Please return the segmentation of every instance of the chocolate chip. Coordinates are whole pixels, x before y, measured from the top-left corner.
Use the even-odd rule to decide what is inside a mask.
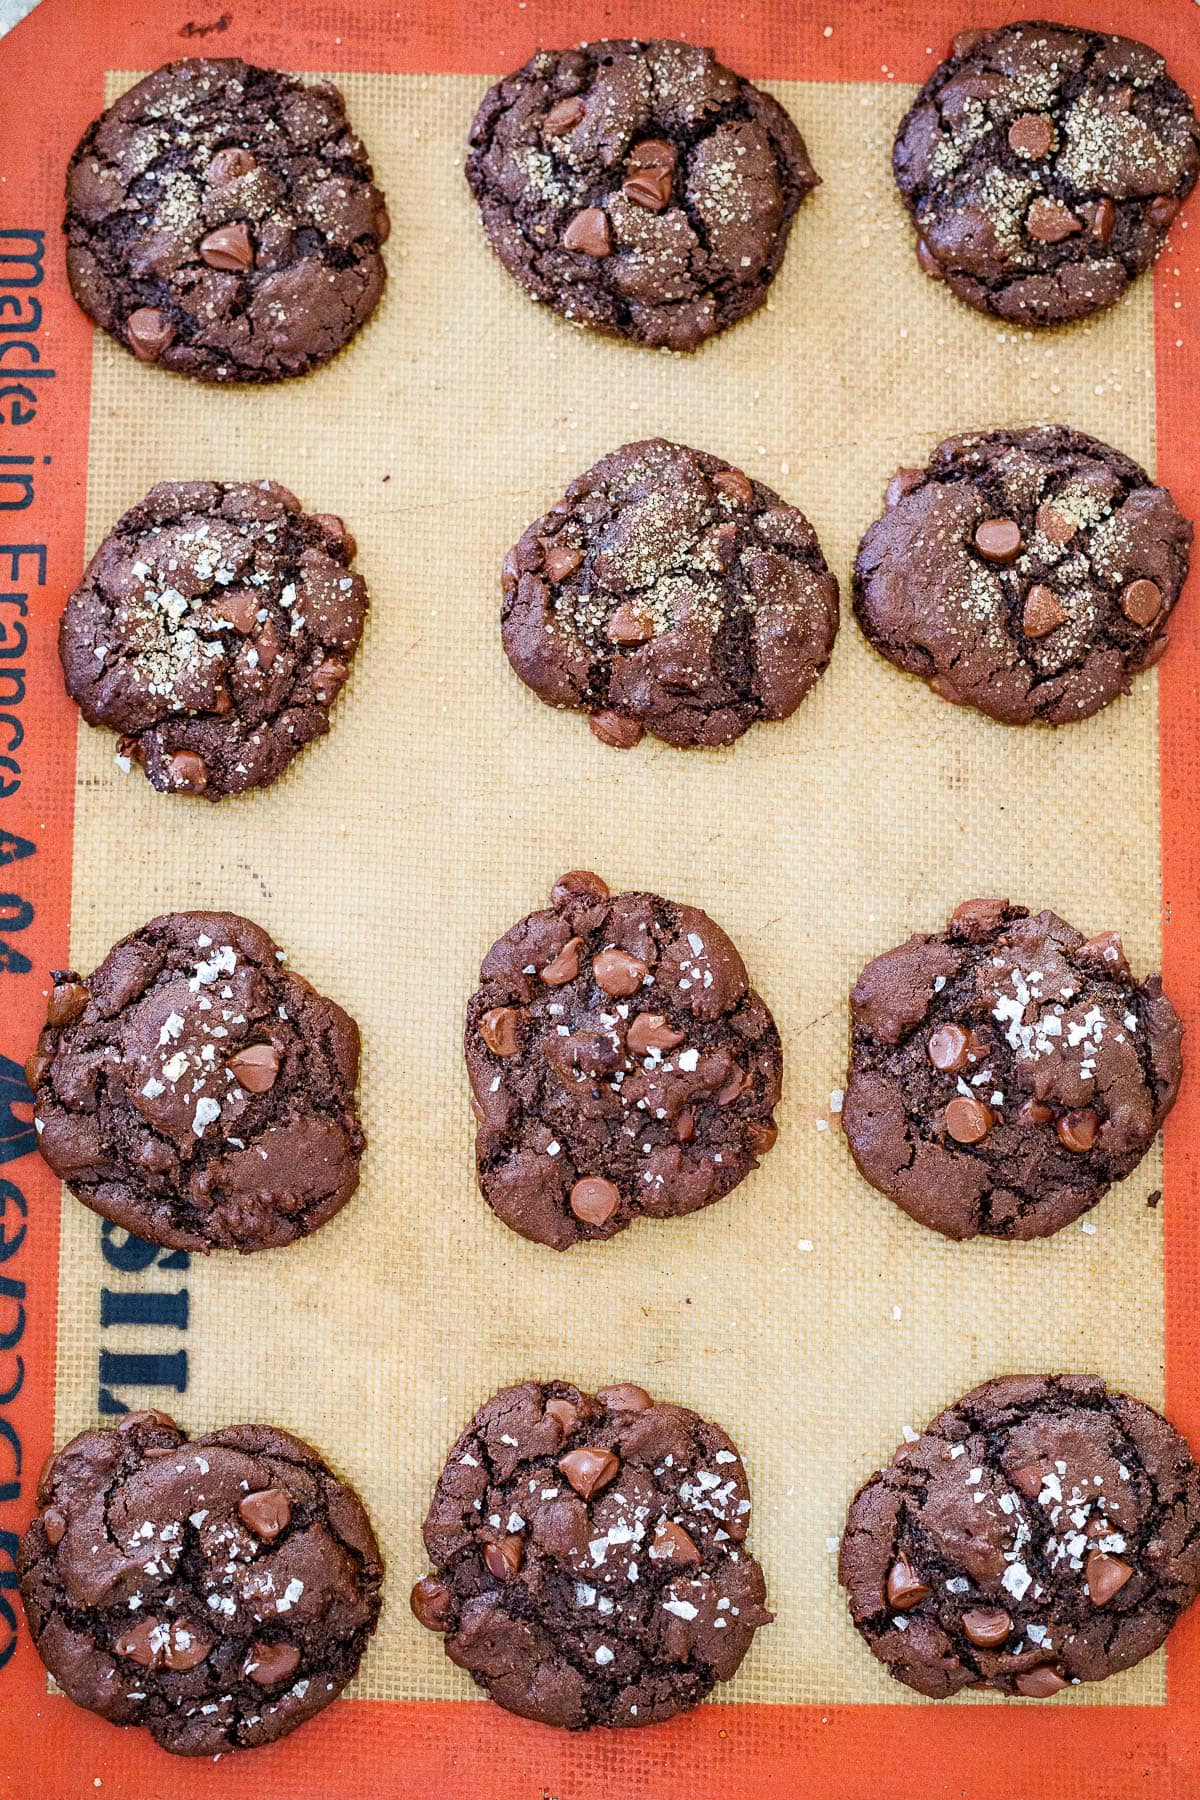
[[[391,225],[390,214],[385,206],[380,206],[375,214],[374,229],[377,242],[380,246],[387,242],[391,234]]]
[[[541,979],[548,985],[557,986],[565,985],[578,977],[580,971],[579,952],[583,942],[582,937],[572,937],[549,963],[545,965],[540,972]]]
[[[215,269],[223,271],[241,271],[253,266],[255,257],[248,230],[244,222],[238,221],[217,228],[206,235],[199,244],[200,255],[206,264]]]
[[[955,1141],[967,1145],[972,1145],[983,1141],[991,1131],[994,1121],[990,1107],[981,1101],[963,1096],[958,1096],[947,1105],[944,1117],[946,1130]]]
[[[116,1639],[114,1646],[116,1654],[150,1670],[158,1667],[161,1660],[161,1647],[165,1627],[154,1617],[147,1615]]]
[[[570,1191],[568,1203],[573,1214],[585,1223],[597,1226],[604,1224],[618,1209],[621,1198],[620,1191],[615,1184],[602,1177],[585,1177],[575,1182]]]
[[[288,1496],[282,1489],[272,1488],[249,1493],[239,1503],[238,1510],[242,1519],[252,1532],[261,1539],[269,1541],[277,1537],[287,1526],[291,1517],[291,1504]]]
[[[337,657],[329,657],[321,661],[312,672],[310,684],[316,697],[321,704],[329,706],[344,684],[349,672],[347,664]]]
[[[662,1518],[656,1526],[648,1551],[649,1559],[654,1562],[671,1562],[696,1567],[701,1561],[701,1553],[684,1527]]]
[[[117,1430],[122,1433],[159,1428],[177,1432],[178,1428],[172,1417],[157,1409],[148,1408],[128,1413],[122,1416],[117,1426]]]
[[[885,505],[888,510],[894,509],[900,500],[924,481],[924,471],[918,468],[900,467],[891,477],[885,490]]]
[[[56,983],[49,997],[47,1008],[47,1022],[50,1026],[58,1028],[73,1022],[86,1009],[90,993],[84,983],[69,981]]]
[[[749,1079],[739,1065],[735,1065],[725,1084],[717,1093],[716,1100],[718,1107],[725,1107],[737,1100],[750,1085]]]
[[[905,1612],[917,1606],[931,1591],[930,1586],[919,1578],[904,1555],[899,1555],[892,1564],[887,1576],[886,1591],[888,1605],[897,1611]]]
[[[609,256],[611,249],[611,234],[607,214],[600,207],[588,207],[577,213],[563,233],[562,244],[566,250],[582,253],[596,260]]]
[[[622,186],[622,193],[631,201],[654,213],[660,212],[669,204],[676,160],[675,148],[665,140],[647,139],[634,146],[627,160],[628,174]]]
[[[951,45],[951,54],[956,60],[966,57],[973,48],[992,34],[990,28],[972,28],[963,30],[954,36]]]
[[[1164,195],[1153,198],[1147,210],[1147,216],[1151,224],[1161,230],[1167,228],[1173,222],[1181,207],[1181,201],[1173,196]]]
[[[749,507],[754,501],[755,493],[752,482],[741,470],[731,467],[715,471],[711,477],[712,483],[719,491],[736,504]]]
[[[1052,501],[1045,501],[1039,505],[1035,518],[1036,529],[1051,543],[1060,547],[1069,541],[1078,528],[1077,522],[1064,512],[1056,509]]]
[[[259,596],[247,589],[229,589],[221,597],[219,603],[219,614],[221,619],[228,622],[239,635],[247,636],[254,630],[260,608]]]
[[[567,1399],[557,1396],[546,1402],[545,1413],[554,1418],[559,1425],[564,1439],[569,1435],[580,1415],[578,1407]]]
[[[498,1580],[505,1580],[518,1572],[524,1559],[524,1537],[519,1534],[508,1534],[498,1540],[485,1544],[483,1558],[488,1571]]]
[[[36,1094],[44,1078],[53,1064],[53,1053],[39,1047],[34,1050],[27,1059],[23,1068],[24,1079],[30,1092]]]
[[[1011,1481],[1021,1494],[1030,1499],[1036,1499],[1042,1490],[1044,1473],[1040,1465],[1031,1464],[1022,1466],[1011,1473]]]
[[[953,1023],[939,1026],[931,1033],[927,1046],[928,1059],[939,1072],[958,1075],[967,1065],[972,1055],[975,1040],[973,1034]]]
[[[1056,1127],[1057,1134],[1064,1147],[1075,1154],[1084,1154],[1091,1150],[1097,1139],[1100,1121],[1097,1113],[1091,1107],[1067,1112],[1057,1120]]]
[[[583,99],[577,95],[564,98],[556,102],[547,113],[542,126],[543,135],[554,137],[563,135],[581,122],[586,112],[586,106]]]
[[[1063,203],[1046,196],[1040,196],[1033,201],[1026,218],[1026,228],[1030,236],[1043,243],[1058,243],[1083,229],[1082,223]]]
[[[253,171],[258,166],[256,158],[245,148],[229,147],[217,151],[210,160],[206,172],[206,179],[210,184],[219,185],[235,180]]]
[[[1050,1665],[1045,1665],[1018,1674],[1015,1678],[1015,1686],[1023,1697],[1042,1698],[1050,1697],[1059,1692],[1068,1685],[1066,1679],[1057,1669]]]
[[[612,615],[606,629],[606,634],[610,641],[621,646],[636,646],[646,642],[654,636],[654,626],[652,620],[627,602],[621,604]]]
[[[424,1576],[416,1582],[410,1593],[410,1608],[420,1624],[428,1630],[442,1632],[449,1629],[452,1607],[450,1590],[444,1582],[433,1576]]]
[[[1092,212],[1091,224],[1093,234],[1102,246],[1107,244],[1112,235],[1116,220],[1116,209],[1113,200],[1105,195],[1095,203]]]
[[[1014,519],[1007,517],[995,517],[981,521],[975,529],[974,542],[977,549],[987,560],[1008,565],[1015,560],[1021,548],[1021,534],[1019,526]]]
[[[615,1478],[621,1467],[617,1455],[598,1447],[586,1446],[571,1451],[559,1458],[556,1466],[577,1493],[586,1501]]]
[[[166,1631],[166,1641],[161,1653],[162,1664],[168,1669],[177,1672],[185,1672],[196,1667],[205,1660],[213,1646],[214,1639],[187,1619],[172,1620]]]
[[[1066,621],[1069,615],[1052,589],[1044,583],[1035,583],[1027,590],[1023,611],[1022,624],[1025,635],[1032,639],[1039,639],[1051,633]]]
[[[962,1616],[961,1623],[964,1633],[972,1644],[980,1648],[994,1648],[1004,1643],[1011,1632],[1012,1622],[1008,1613],[997,1607],[980,1607],[968,1609]]]
[[[778,1129],[772,1124],[754,1121],[749,1121],[746,1126],[746,1134],[752,1154],[756,1157],[764,1156],[774,1145],[778,1137]]]
[[[696,1132],[694,1108],[684,1107],[678,1114],[675,1121],[675,1136],[680,1143],[689,1143],[694,1140]]]
[[[213,1642],[212,1638],[185,1619],[162,1621],[152,1616],[145,1616],[117,1639],[114,1647],[117,1654],[150,1670],[165,1667],[179,1673],[194,1668],[207,1657]]]
[[[1147,627],[1158,617],[1162,604],[1162,595],[1160,589],[1152,580],[1139,579],[1127,584],[1121,595],[1121,609],[1126,618],[1139,627]]]
[[[1007,136],[1009,145],[1016,154],[1029,159],[1039,160],[1047,156],[1054,147],[1056,140],[1055,129],[1051,119],[1042,113],[1031,112],[1019,115],[1009,126]]]
[[[240,1086],[250,1093],[261,1094],[269,1091],[275,1083],[281,1063],[280,1053],[271,1044],[252,1044],[238,1051],[229,1061],[227,1066]]]
[[[650,1395],[645,1389],[635,1384],[625,1383],[612,1385],[598,1390],[596,1397],[601,1404],[610,1411],[621,1413],[640,1413],[650,1408],[653,1403]]]
[[[1130,968],[1123,949],[1123,941],[1120,932],[1111,931],[1098,934],[1081,944],[1075,954],[1076,958],[1099,968],[1102,972],[1118,977],[1130,974]]]
[[[551,583],[558,584],[564,581],[579,568],[584,559],[582,551],[568,544],[544,543],[543,568]]]
[[[916,258],[922,271],[935,280],[945,280],[945,272],[941,264],[923,237],[918,236],[916,240]]]
[[[1093,1604],[1098,1607],[1106,1605],[1122,1589],[1135,1572],[1129,1564],[1120,1558],[1097,1550],[1087,1556],[1085,1567],[1085,1578],[1089,1596]]]
[[[603,879],[590,870],[574,870],[566,873],[555,882],[551,891],[551,902],[556,907],[560,907],[569,901],[584,899],[607,900],[610,896],[610,889]]]
[[[632,1054],[641,1056],[652,1050],[668,1051],[683,1042],[685,1034],[670,1027],[664,1014],[646,1012],[638,1014],[630,1023],[626,1035],[626,1047]]]
[[[243,1674],[263,1687],[273,1686],[290,1678],[298,1667],[301,1659],[299,1649],[294,1645],[279,1641],[261,1640],[251,1644],[250,1650],[243,1667]]]
[[[57,1546],[61,1541],[67,1529],[67,1519],[60,1509],[49,1505],[40,1517],[47,1540],[51,1546]]]
[[[961,902],[950,917],[950,936],[954,938],[964,938],[973,943],[982,943],[1003,924],[1008,907],[1008,900],[996,897],[982,897]]]
[[[174,328],[162,312],[156,308],[142,307],[130,314],[126,322],[126,332],[129,345],[138,360],[154,362],[175,338]]]
[[[647,964],[622,949],[611,947],[604,950],[592,961],[593,978],[602,991],[613,997],[628,997],[639,990],[648,971]]]
[[[487,1047],[496,1057],[509,1058],[517,1052],[519,1041],[518,1025],[520,1015],[515,1007],[499,1007],[488,1010],[479,1021],[479,1034]]]
[[[664,170],[670,173],[674,171],[677,160],[677,152],[675,146],[667,140],[651,138],[642,140],[633,146],[627,158],[627,167],[638,170]]]
[[[590,728],[600,741],[611,747],[626,749],[636,746],[644,735],[644,727],[639,721],[610,710],[602,710],[589,715],[588,722]]]
[[[208,767],[199,755],[189,751],[177,751],[168,760],[168,770],[172,788],[201,794],[208,785]]]
[[[1035,1099],[1031,1098],[1025,1102],[1019,1110],[1018,1117],[1021,1122],[1027,1124],[1041,1124],[1048,1123],[1054,1116],[1052,1108]]]

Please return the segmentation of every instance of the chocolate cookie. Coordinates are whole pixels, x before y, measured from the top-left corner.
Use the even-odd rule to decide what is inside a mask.
[[[209,381],[272,381],[303,374],[339,352],[370,315],[384,290],[385,270],[379,251],[388,234],[388,217],[365,150],[348,125],[342,95],[329,83],[313,85],[233,59],[188,59],[164,65],[138,83],[87,129],[71,160],[66,189],[67,270],[72,291],[83,309],[139,359]]]
[[[329,1221],[355,1192],[364,1141],[354,1104],[359,1058],[358,1027],[341,1008],[281,966],[284,956],[259,926],[229,913],[180,913],[158,917],[117,944],[91,976],[55,970],[45,1026],[26,1068],[41,1153],[55,1173],[91,1208],[146,1241],[191,1251],[226,1247],[248,1252],[290,1243]]]
[[[646,731],[677,746],[729,744],[757,721],[789,717],[827,666],[838,626],[838,589],[808,520],[769,489],[714,456],[656,439],[617,448],[572,483],[563,499],[529,528],[503,561],[503,645],[516,672],[547,704],[583,709],[600,741],[627,749]]]
[[[127,1414],[117,1429],[83,1431],[48,1461],[38,1488],[38,1512],[19,1544],[18,1567],[21,1595],[35,1645],[48,1670],[73,1701],[119,1725],[143,1725],[163,1748],[178,1755],[211,1756],[273,1742],[330,1704],[354,1675],[378,1618],[383,1563],[362,1503],[307,1443],[269,1424],[239,1424],[192,1439],[162,1412]]]
[[[869,528],[857,551],[853,608],[872,646],[900,668],[921,675],[942,698],[975,707],[1003,723],[1067,723],[1094,714],[1130,687],[1131,675],[1154,664],[1167,648],[1167,623],[1188,571],[1193,530],[1168,493],[1119,450],[1063,425],[956,435],[939,444],[925,470],[900,469],[888,485],[885,514]]]
[[[722,1198],[748,1174],[777,1139],[772,1113],[781,1093],[782,1053],[777,1028],[730,939],[700,910],[637,891],[612,896],[599,876],[575,870],[554,884],[551,907],[524,918],[493,945],[480,968],[481,985],[468,1004],[464,1047],[478,1126],[475,1155],[481,1191],[497,1216],[520,1235],[562,1251],[583,1239],[609,1238],[641,1215],[663,1219],[689,1213]]]
[[[328,514],[306,514],[289,490],[267,483],[162,482],[120,519],[99,547],[63,614],[58,643],[68,690],[89,722],[123,733],[119,754],[140,764],[157,790],[201,794],[210,800],[275,781],[302,747],[329,729],[329,711],[345,681],[362,632],[367,603],[365,583],[349,568],[357,546],[339,519]]]
[[[624,1383],[590,1396],[566,1382],[529,1382],[503,1390],[483,1405],[453,1447],[432,1499],[422,1533],[435,1573],[416,1582],[410,1603],[421,1624],[446,1635],[446,1654],[508,1711],[559,1727],[638,1726],[659,1722],[695,1705],[738,1670],[757,1628],[771,1621],[761,1567],[744,1546],[752,1508],[742,1459],[724,1432],[681,1405],[654,1402],[642,1388]]]
[[[677,42],[608,40],[559,51],[543,51],[487,92],[471,128],[466,174],[493,250],[526,292],[572,321],[646,344],[688,350],[760,306],[781,263],[795,211],[818,182],[799,132],[777,101],[715,61],[712,51]]]
[[[932,1421],[918,1440],[901,1446],[889,1467],[871,1477],[851,1503],[839,1557],[854,1625],[893,1676],[928,1697],[945,1698],[967,1687],[989,1687],[1007,1694],[1040,1699],[1128,1668],[1156,1649],[1200,1588],[1200,1474],[1187,1444],[1159,1414],[1134,1398],[1110,1392],[1097,1375],[1001,1377],[971,1391]]]
[[[853,1157],[865,1178],[917,1220],[955,1239],[984,1235],[1024,1239],[1050,1235],[1086,1212],[1139,1164],[1174,1102],[1181,1078],[1181,1023],[1156,974],[1135,982],[1115,931],[1088,939],[1049,910],[1032,917],[1003,900],[985,899],[962,903],[941,935],[918,934],[866,965],[851,995],[852,1045],[842,1122]]]
[[[935,69],[901,124],[892,155],[897,185],[916,227],[918,261],[976,309],[1030,326],[1080,319],[1112,303],[1154,259],[1200,170],[1200,129],[1188,97],[1167,74],[1161,55],[1135,40],[1038,21],[960,33],[949,58]]]

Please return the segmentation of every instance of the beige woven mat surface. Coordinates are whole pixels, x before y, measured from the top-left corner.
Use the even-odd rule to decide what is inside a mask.
[[[115,768],[109,735],[80,730],[73,914],[73,959],[90,970],[112,940],[162,909],[234,908],[266,925],[300,971],[348,1007],[364,1029],[361,1099],[370,1143],[360,1194],[332,1225],[292,1249],[122,1277],[102,1261],[97,1220],[64,1201],[57,1419],[60,1438],[95,1418],[99,1349],[188,1349],[188,1391],[146,1394],[196,1431],[243,1418],[270,1418],[312,1439],[364,1494],[389,1560],[389,1604],[355,1691],[382,1697],[465,1697],[474,1691],[408,1615],[407,1589],[424,1566],[418,1528],[446,1447],[494,1387],[532,1373],[596,1384],[628,1377],[720,1420],[743,1448],[757,1495],[753,1537],[778,1615],[722,1698],[778,1702],[913,1701],[860,1646],[846,1619],[831,1552],[850,1493],[901,1437],[974,1382],[1008,1369],[1093,1369],[1155,1404],[1162,1392],[1161,1232],[1144,1199],[1161,1179],[1156,1153],[1080,1227],[1042,1244],[956,1246],[916,1226],[859,1179],[828,1108],[844,1074],[847,989],[866,958],[980,892],[1056,908],[1089,933],[1118,925],[1139,973],[1159,955],[1156,679],[1097,718],[1060,733],[1008,730],[940,702],[875,656],[846,616],[829,673],[790,723],[759,728],[724,753],[604,749],[577,717],[548,711],[515,680],[497,641],[500,555],[578,472],[617,443],[658,432],[729,457],[803,507],[842,582],[889,473],[958,427],[1061,417],[1154,465],[1151,285],[1093,325],[1034,339],[975,316],[919,274],[888,172],[890,138],[908,95],[896,86],[779,84],[825,182],[803,209],[769,308],[689,359],[582,335],[525,300],[486,250],[460,171],[479,79],[338,75],[392,207],[391,284],[376,319],[336,364],[298,384],[218,392],[141,367],[97,333],[91,427],[88,547],[158,478],[272,476],[352,526],[373,600],[368,632],[332,730],[272,790],[215,806],[165,798]],[[569,867],[702,905],[732,934],[781,1025],[787,1062],[778,1148],[731,1198],[682,1222],[637,1225],[617,1240],[557,1256],[503,1229],[476,1194],[459,1028],[482,952]],[[187,1286],[189,1329],[101,1329],[99,1289]],[[1163,1699],[1162,1656],[1069,1702],[1094,1705]]]

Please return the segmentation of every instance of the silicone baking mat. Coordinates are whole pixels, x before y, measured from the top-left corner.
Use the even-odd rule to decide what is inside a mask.
[[[850,1629],[833,1570],[846,1500],[902,1436],[975,1381],[1012,1369],[1089,1368],[1166,1410],[1198,1444],[1190,1080],[1158,1150],[1083,1223],[1042,1244],[956,1246],[916,1227],[857,1177],[830,1107],[845,1070],[845,993],[866,958],[980,892],[1053,907],[1090,932],[1119,926],[1136,970],[1159,966],[1186,1017],[1200,948],[1191,842],[1200,632],[1185,601],[1168,658],[1129,698],[1069,732],[1010,731],[942,703],[880,661],[846,620],[828,674],[794,718],[718,753],[612,752],[518,685],[497,644],[499,556],[578,471],[619,442],[659,433],[727,456],[804,508],[842,582],[889,473],[959,427],[1057,418],[1109,439],[1156,471],[1195,515],[1196,277],[1184,213],[1154,277],[1090,325],[1034,336],[976,316],[919,274],[887,162],[896,120],[954,31],[998,17],[972,4],[744,6],[429,4],[420,16],[364,3],[188,17],[163,0],[139,8],[49,0],[0,47],[0,506],[8,611],[1,611],[0,913],[0,1045],[5,1101],[0,1190],[0,1720],[21,1754],[0,1764],[0,1792],[41,1800],[76,1794],[323,1796],[736,1796],[810,1783],[833,1794],[941,1793],[1183,1794],[1195,1752],[1200,1626],[1185,1619],[1167,1653],[1042,1709],[974,1697],[937,1707],[891,1682]],[[273,1749],[196,1767],[82,1713],[52,1691],[17,1619],[10,1563],[44,1453],[98,1416],[152,1403],[196,1431],[244,1417],[272,1418],[315,1441],[364,1494],[389,1562],[386,1614],[349,1699]],[[424,1567],[418,1527],[446,1447],[482,1397],[524,1374],[638,1382],[722,1421],[744,1451],[757,1499],[753,1537],[778,1615],[730,1685],[697,1714],[645,1733],[563,1737],[488,1707],[407,1613],[407,1588]],[[787,1059],[779,1143],[760,1171],[714,1209],[557,1257],[503,1229],[475,1193],[459,1027],[481,954],[572,865],[703,905],[731,932],[780,1023]],[[304,1245],[251,1258],[156,1256],[60,1194],[31,1150],[17,1072],[41,1019],[48,966],[91,968],[115,938],[161,909],[222,906],[254,916],[363,1026],[362,1106],[370,1145],[358,1197]],[[195,53],[234,55],[337,79],[393,212],[389,290],[371,325],[326,371],[273,389],[215,391],[142,367],[89,327],[66,293],[58,226],[62,170],[84,123],[146,68]],[[524,299],[486,249],[460,172],[466,129],[485,82],[545,44],[633,32],[701,40],[777,94],[799,123],[824,184],[802,210],[767,309],[689,359],[581,334]],[[162,477],[270,475],[352,527],[373,601],[367,635],[331,732],[272,789],[215,807],[165,799],[114,765],[112,737],[77,727],[53,654],[56,618],[84,560],[117,515]],[[1145,36],[1200,93],[1194,6],[1128,3],[1055,12]]]

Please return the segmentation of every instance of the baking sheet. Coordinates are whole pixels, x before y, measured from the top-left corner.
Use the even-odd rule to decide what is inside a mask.
[[[1162,1179],[1158,1150],[1085,1221],[1045,1243],[955,1245],[919,1228],[858,1178],[829,1107],[845,1076],[846,992],[866,958],[980,892],[1053,907],[1089,933],[1118,926],[1139,975],[1159,957],[1156,674],[1101,716],[1059,733],[1009,730],[938,701],[869,651],[847,611],[829,672],[789,723],[757,728],[728,751],[685,754],[649,741],[625,756],[600,746],[579,717],[548,711],[512,676],[498,643],[500,555],[581,469],[622,441],[660,433],[730,458],[804,508],[845,590],[854,548],[892,470],[960,428],[1057,418],[1106,438],[1154,468],[1153,326],[1148,281],[1108,315],[1045,340],[975,316],[919,274],[887,164],[895,123],[911,95],[898,84],[768,83],[799,123],[824,184],[802,210],[767,309],[688,359],[580,333],[527,301],[487,251],[461,173],[464,137],[483,79],[335,74],[390,200],[389,289],[375,320],[329,369],[279,388],[216,391],[150,370],[95,335],[87,546],[158,479],[273,477],[353,529],[373,601],[367,634],[332,730],[270,790],[215,806],[164,798],[114,766],[112,737],[80,728],[71,955],[90,970],[113,940],[159,910],[208,905],[246,912],[274,934],[297,969],[350,1009],[364,1030],[361,1100],[369,1144],[360,1193],[334,1223],[290,1250],[121,1274],[104,1259],[98,1220],[64,1199],[57,1379],[58,1439],[94,1421],[100,1350],[188,1350],[188,1389],[139,1392],[197,1431],[242,1418],[266,1417],[310,1437],[362,1492],[390,1570],[386,1614],[352,1692],[386,1698],[472,1697],[476,1691],[407,1613],[407,1588],[425,1566],[418,1528],[445,1451],[475,1406],[497,1386],[533,1373],[593,1384],[629,1378],[720,1420],[743,1449],[757,1500],[752,1536],[778,1616],[719,1699],[774,1702],[909,1701],[849,1628],[831,1550],[851,1492],[901,1437],[974,1382],[1010,1369],[1094,1369],[1155,1405],[1162,1401],[1162,1216],[1144,1201]],[[575,865],[703,906],[732,934],[779,1023],[787,1056],[779,1142],[761,1170],[715,1208],[557,1256],[506,1231],[475,1192],[461,1016],[486,946]],[[188,1328],[101,1326],[100,1290],[188,1291]],[[1065,1704],[1162,1703],[1162,1653]],[[135,78],[113,73],[109,100]]]

